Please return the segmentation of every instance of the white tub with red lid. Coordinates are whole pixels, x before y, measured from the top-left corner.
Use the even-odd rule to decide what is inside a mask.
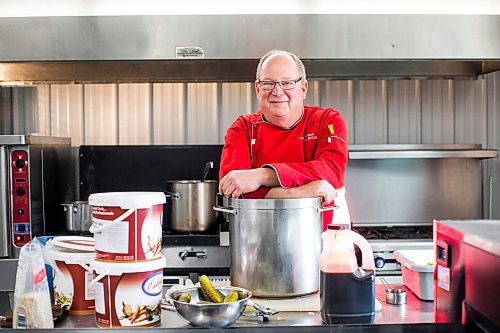
[[[163,204],[167,201],[163,192],[109,192],[92,194],[89,197],[89,203],[91,207],[93,223],[89,230],[94,234],[97,260],[119,262],[138,262],[156,259],[161,256]]]
[[[46,244],[45,250],[48,257],[54,261],[56,267],[54,267],[54,299],[57,304],[68,305],[71,314],[93,314],[95,306],[93,290],[88,287],[93,278],[93,273],[89,266],[91,260],[95,259],[94,245],[94,241],[92,237],[69,236],[62,236],[60,237],[55,237]]]
[[[110,263],[94,260],[89,264],[94,273],[94,280],[90,283],[95,292],[96,319],[97,326],[105,328],[130,327],[150,327],[159,325],[161,321],[161,307],[163,276],[163,269],[166,265],[166,259],[162,256],[159,258],[151,261],[131,263]]]

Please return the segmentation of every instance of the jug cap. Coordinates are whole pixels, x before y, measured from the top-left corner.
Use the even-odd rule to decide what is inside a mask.
[[[327,227],[328,230],[341,230],[350,229],[348,224],[332,224],[334,223],[330,224]]]

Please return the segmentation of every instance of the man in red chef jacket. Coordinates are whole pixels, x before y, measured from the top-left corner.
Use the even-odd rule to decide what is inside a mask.
[[[288,198],[323,197],[325,205],[336,203],[339,207],[334,213],[334,223],[350,224],[350,219],[345,199],[344,174],[348,158],[347,136],[345,123],[340,113],[332,109],[303,105],[309,88],[303,63],[295,54],[281,50],[272,50],[262,57],[257,68],[255,88],[260,107],[257,113],[238,117],[227,131],[221,159],[219,193],[232,198]],[[324,230],[327,224],[332,223],[332,212],[323,212]]]

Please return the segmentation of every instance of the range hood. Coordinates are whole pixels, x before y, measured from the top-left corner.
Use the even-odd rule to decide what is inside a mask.
[[[304,61],[309,79],[354,78],[474,77],[500,69],[500,15],[446,15],[288,14],[250,15],[175,15],[21,17],[0,18],[0,84],[12,82],[58,82],[62,83],[111,82],[181,82],[254,81],[258,59],[270,49],[286,49],[298,54]]]

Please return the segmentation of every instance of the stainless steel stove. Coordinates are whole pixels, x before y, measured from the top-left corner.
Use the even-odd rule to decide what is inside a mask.
[[[202,274],[206,274],[215,282],[229,280],[230,270],[230,253],[228,235],[228,231],[220,231],[212,233],[189,234],[169,233],[164,233],[163,237],[162,254],[167,258],[167,266],[164,271],[164,285],[185,284],[186,279],[191,279],[195,284],[198,280],[198,276]]]
[[[401,275],[401,267],[393,255],[394,251],[399,250],[428,249],[432,249],[433,245],[432,236],[433,238],[432,226],[423,225],[419,226],[393,226],[389,227],[373,226],[353,227],[353,230],[359,233],[368,240],[374,253],[376,271],[377,275]]]

